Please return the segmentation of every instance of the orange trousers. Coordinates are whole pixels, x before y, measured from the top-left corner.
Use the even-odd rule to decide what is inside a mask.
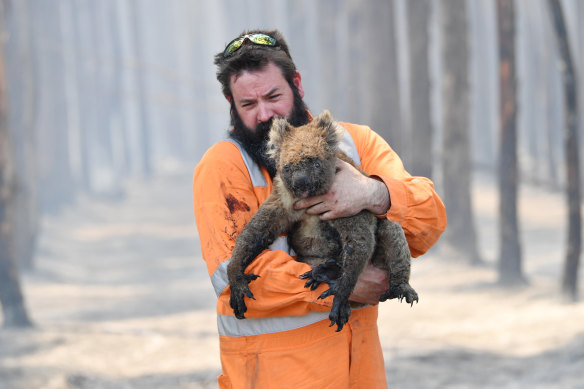
[[[252,388],[256,389],[271,388],[277,389],[328,388],[361,388],[366,389],[387,388],[383,356],[378,334],[377,321],[377,306],[353,310],[349,321],[340,332],[336,332],[336,326],[329,327],[330,322],[325,320],[295,330],[255,336],[241,337],[220,336],[220,348],[223,373],[218,380],[220,388]]]

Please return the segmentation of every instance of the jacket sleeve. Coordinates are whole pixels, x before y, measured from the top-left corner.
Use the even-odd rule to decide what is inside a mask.
[[[366,126],[347,125],[341,124],[348,130],[354,141],[361,160],[361,168],[369,174],[382,180],[386,185],[389,191],[391,204],[390,208],[385,216],[389,219],[397,222],[403,227],[410,249],[412,256],[417,257],[427,252],[436,242],[446,227],[447,221],[445,207],[442,201],[434,189],[434,185],[430,179],[423,177],[413,177],[406,171],[400,158],[383,138]]]
[[[229,305],[230,290],[227,282],[226,267],[235,244],[235,239],[267,196],[271,187],[253,187],[248,171],[236,146],[228,142],[221,142],[210,149],[196,167],[193,182],[193,197],[195,218],[201,244],[201,251],[218,298],[218,314],[233,315],[233,311]],[[247,268],[246,273],[253,273],[261,276],[250,283],[250,288],[256,300],[246,298],[247,311],[246,317],[255,317],[301,315],[314,311],[325,311],[330,309],[332,298],[316,299],[328,286],[322,285],[314,291],[304,288],[304,282],[298,276],[311,269],[308,265],[298,262],[284,250],[268,250],[263,251]]]

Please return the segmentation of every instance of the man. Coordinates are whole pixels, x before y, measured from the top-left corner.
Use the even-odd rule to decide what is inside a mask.
[[[218,384],[223,388],[317,388],[324,387],[347,388],[387,388],[384,362],[377,329],[378,298],[388,287],[387,272],[369,266],[360,278],[350,300],[370,305],[352,311],[349,321],[339,333],[329,326],[328,313],[333,298],[316,299],[328,287],[324,284],[312,292],[298,276],[309,270],[308,265],[296,262],[284,236],[279,239],[253,261],[246,271],[261,276],[249,284],[255,300],[247,299],[246,320],[238,320],[230,307],[226,270],[238,234],[270,193],[275,169],[264,148],[273,117],[286,117],[295,127],[307,123],[311,116],[302,100],[304,93],[301,77],[293,62],[286,42],[278,31],[256,31],[246,32],[232,41],[215,58],[222,90],[231,107],[231,125],[230,139],[216,144],[209,149],[195,169],[193,188],[195,216],[201,242],[202,253],[218,298],[217,307],[222,371]],[[365,209],[400,223],[404,229],[413,257],[423,254],[436,242],[446,225],[445,210],[429,179],[409,176],[399,158],[382,138],[366,126],[339,123],[345,130],[342,148],[372,177],[365,177],[348,164],[338,161],[335,182],[328,194],[299,201],[295,206],[326,219],[348,216]]]

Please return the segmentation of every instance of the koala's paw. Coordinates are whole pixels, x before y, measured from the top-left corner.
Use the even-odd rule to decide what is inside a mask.
[[[234,310],[235,316],[239,319],[243,319],[246,317],[244,315],[247,309],[244,299],[245,295],[246,297],[256,300],[249,288],[249,282],[258,278],[260,276],[253,274],[242,274],[237,277],[237,282],[231,283],[230,306]]]
[[[388,299],[399,298],[400,302],[405,298],[407,303],[409,303],[412,307],[414,302],[418,302],[418,295],[416,291],[407,283],[403,283],[398,285],[393,285],[380,297],[380,301],[385,301]]]
[[[348,298],[342,298],[335,296],[329,318],[331,321],[329,327],[334,325],[336,322],[337,326],[337,332],[341,331],[343,327],[348,321],[350,314],[351,310]]]
[[[324,263],[320,264],[313,268],[312,270],[305,273],[300,276],[301,279],[307,279],[304,287],[310,287],[311,290],[315,290],[320,284],[324,282],[330,285],[335,280],[340,276],[342,270],[335,260],[329,259]]]

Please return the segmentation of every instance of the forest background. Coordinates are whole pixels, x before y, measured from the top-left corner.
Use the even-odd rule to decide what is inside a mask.
[[[228,105],[215,78],[213,56],[242,31],[256,27],[282,30],[303,78],[307,104],[314,115],[328,108],[338,120],[368,124],[392,145],[411,174],[431,177],[447,207],[449,227],[438,245],[413,265],[412,284],[421,294],[420,304],[408,310],[393,303],[381,304],[380,327],[389,380],[397,387],[581,387],[584,383],[578,367],[584,363],[584,308],[581,298],[581,163],[584,123],[584,2],[576,0],[402,0],[388,1],[342,0],[206,1],[102,0],[2,0],[1,4],[0,105],[0,296],[3,327],[0,331],[0,386],[19,388],[215,387],[220,370],[212,288],[199,250],[191,199],[192,170],[207,148],[225,137],[229,127]]]

